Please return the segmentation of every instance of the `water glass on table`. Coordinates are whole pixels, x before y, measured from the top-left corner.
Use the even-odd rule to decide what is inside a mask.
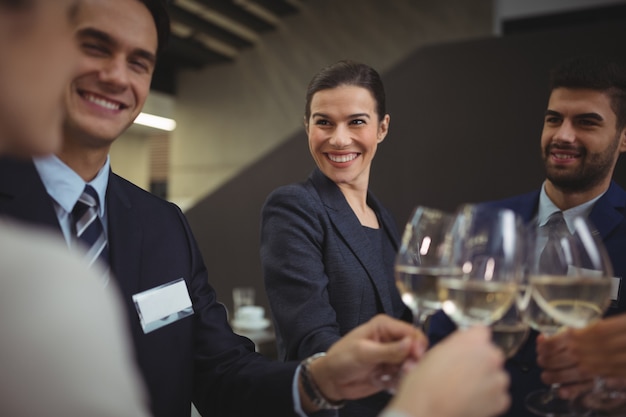
[[[253,287],[243,286],[238,287],[234,287],[232,291],[233,301],[233,314],[234,318],[237,318],[237,315],[240,308],[244,306],[251,306],[255,305],[255,290]]]

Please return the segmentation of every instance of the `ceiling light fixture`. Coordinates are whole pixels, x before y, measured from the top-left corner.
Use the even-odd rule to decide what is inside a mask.
[[[158,129],[168,131],[173,131],[176,127],[176,121],[172,119],[145,113],[140,113],[135,120],[134,123]]]

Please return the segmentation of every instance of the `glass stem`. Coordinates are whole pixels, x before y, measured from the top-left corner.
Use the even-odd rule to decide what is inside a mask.
[[[420,310],[416,315],[416,317],[414,317],[414,325],[421,330],[425,332],[427,331],[427,328],[425,328],[426,323],[428,318],[430,314],[428,311]]]
[[[558,390],[562,384],[556,383],[552,384],[551,384],[549,389],[545,394],[543,401],[547,403],[553,400],[558,397]]]
[[[549,389],[545,394],[544,398],[544,402],[547,403],[554,400],[558,398],[558,390],[562,384],[558,383],[554,383],[552,384],[551,384]],[[555,331],[545,331],[544,330],[543,335],[548,338],[552,336],[557,332]]]
[[[595,379],[594,377],[594,383],[593,387],[592,392],[597,393],[599,393],[605,391],[606,385],[606,384],[604,379],[600,377],[596,377]]]

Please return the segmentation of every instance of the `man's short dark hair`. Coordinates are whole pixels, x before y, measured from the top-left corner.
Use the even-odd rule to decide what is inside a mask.
[[[33,2],[33,0],[0,0],[0,6],[3,7],[17,9],[22,8],[26,8],[32,6]]]
[[[159,54],[163,51],[167,44],[170,36],[170,19],[167,2],[166,0],[138,0],[148,8],[153,18],[157,30],[158,44],[157,53]],[[6,0],[0,0],[1,2]]]
[[[618,132],[626,126],[626,66],[623,60],[607,56],[596,55],[592,56],[577,57],[561,64],[552,71],[550,90],[561,87],[566,88],[572,88],[589,89],[604,92],[610,97],[611,107],[616,115]]]

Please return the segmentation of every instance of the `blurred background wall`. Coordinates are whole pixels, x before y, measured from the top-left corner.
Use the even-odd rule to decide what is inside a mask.
[[[114,171],[180,205],[186,212],[208,266],[211,284],[217,289],[219,298],[230,308],[232,287],[246,285],[257,287],[258,303],[266,306],[258,253],[260,209],[267,194],[278,185],[304,180],[313,167],[301,126],[305,88],[312,75],[320,68],[345,57],[365,62],[380,70],[386,85],[391,123],[390,134],[379,149],[372,171],[371,188],[402,224],[416,203],[452,209],[461,202],[498,198],[537,188],[543,176],[539,156],[539,138],[547,96],[548,69],[563,59],[578,53],[622,52],[626,38],[624,1],[544,0],[444,0],[435,2],[423,0],[301,0],[299,12],[281,19],[278,26],[232,60],[175,72],[175,88],[153,92],[153,102],[171,101],[170,112],[179,126],[167,134],[135,126],[114,145],[111,156]],[[615,177],[626,186],[626,178],[621,168]]]

